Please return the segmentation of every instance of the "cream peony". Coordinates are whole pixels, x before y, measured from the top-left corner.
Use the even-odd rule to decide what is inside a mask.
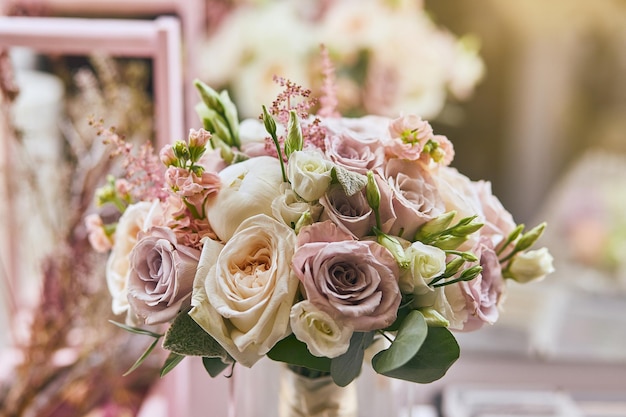
[[[280,163],[278,159],[266,156],[262,156],[228,166],[219,173],[222,185],[220,191],[215,198],[211,199],[207,205],[207,216],[212,227],[217,236],[223,241],[228,241],[242,222],[257,214],[263,214],[272,215],[272,201],[281,194],[279,186],[283,183],[281,172]]]
[[[138,233],[147,230],[152,226],[162,224],[162,210],[158,201],[152,202],[143,201],[129,206],[119,220],[115,231],[113,246],[107,262],[105,271],[108,288],[112,298],[112,310],[114,314],[121,314],[127,311],[129,307],[127,296],[128,279],[130,270],[130,260],[129,255],[136,244]]]
[[[341,355],[348,350],[353,330],[350,326],[345,326],[340,323],[335,321],[330,315],[320,310],[307,300],[304,300],[294,305],[291,310],[290,319],[291,327],[297,339],[303,342],[307,345],[309,351],[315,356],[333,358]]]
[[[289,316],[299,283],[290,266],[296,242],[295,232],[282,223],[264,214],[259,214],[243,221],[230,240],[224,245],[211,240],[205,241],[194,283],[191,316],[199,325],[221,344],[230,355],[244,366],[251,367],[279,341],[290,333]]]

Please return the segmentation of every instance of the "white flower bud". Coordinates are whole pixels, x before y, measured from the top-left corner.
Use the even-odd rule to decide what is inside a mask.
[[[328,161],[324,159],[321,153],[312,151],[295,151],[290,155],[288,165],[288,178],[295,192],[306,201],[314,201],[320,198],[325,193],[329,186],[331,181],[332,164]]]
[[[436,247],[424,244],[418,241],[416,241],[409,246],[405,251],[405,255],[410,261],[409,271],[402,274],[399,284],[402,292],[407,293],[424,294],[433,290],[427,285],[431,280],[445,272],[446,266],[446,255],[444,251]]]
[[[553,258],[546,247],[540,249],[519,253],[509,262],[511,262],[508,268],[508,276],[521,283],[526,283],[532,281],[537,281],[542,279],[548,274],[554,272],[553,262]]]

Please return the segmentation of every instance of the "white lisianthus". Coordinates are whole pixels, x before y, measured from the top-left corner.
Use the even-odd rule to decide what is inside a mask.
[[[410,267],[401,275],[399,283],[401,291],[405,293],[424,294],[432,291],[432,288],[427,285],[430,281],[444,272],[446,268],[446,254],[442,249],[416,241],[411,244],[405,251],[405,256],[410,260]]]
[[[296,193],[290,188],[288,183],[282,183],[281,188],[282,194],[275,198],[272,203],[272,211],[274,218],[285,223],[286,224],[291,227],[295,226],[305,212],[309,212],[313,221],[317,221],[321,212],[323,207],[319,204],[311,204],[300,199]]]
[[[291,310],[300,282],[290,266],[296,243],[296,235],[291,228],[264,214],[259,214],[244,221],[225,245],[211,240],[205,240],[194,282],[190,316],[226,350],[236,361],[247,367],[251,367],[269,351],[277,342],[291,333],[289,323]]]
[[[542,279],[548,274],[554,272],[553,262],[553,258],[546,247],[544,247],[537,250],[533,250],[519,253],[509,262],[511,262],[508,268],[508,276],[521,283],[526,283],[532,281],[537,281]]]
[[[152,202],[145,201],[130,205],[119,219],[114,236],[114,243],[106,265],[105,273],[108,288],[112,298],[112,310],[114,314],[121,314],[129,310],[128,295],[128,282],[130,270],[130,253],[137,243],[137,236],[139,232],[144,232],[151,227],[162,223],[162,210],[158,201]]]
[[[291,310],[290,318],[290,322],[292,330],[297,339],[305,343],[311,354],[318,357],[323,357],[334,358],[343,354],[348,350],[353,330],[350,326],[345,326],[337,322],[328,314],[320,310],[307,300],[294,304]]]
[[[257,214],[263,214],[272,215],[272,202],[280,193],[280,186],[283,181],[281,173],[280,162],[275,158],[267,156],[261,156],[228,166],[219,173],[222,187],[216,197],[210,200],[207,206],[207,216],[212,227],[217,236],[223,241],[229,240],[235,231],[243,221]]]
[[[320,198],[327,190],[332,180],[331,173],[333,166],[329,161],[325,159],[321,153],[313,151],[296,151],[290,155],[287,168],[288,172],[288,177],[294,191],[300,196],[307,201],[314,201]]]

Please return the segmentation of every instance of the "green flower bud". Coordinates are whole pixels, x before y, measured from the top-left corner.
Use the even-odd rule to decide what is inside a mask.
[[[450,224],[456,215],[456,211],[449,211],[429,221],[420,227],[415,237],[415,240],[419,240],[421,241],[429,239],[433,235],[440,233],[446,229]]]
[[[450,323],[447,319],[436,310],[431,307],[426,307],[424,308],[420,308],[419,310],[424,317],[426,322],[429,327],[448,327]]]
[[[517,242],[514,249],[515,253],[526,250],[532,246],[539,238],[542,234],[546,227],[546,223],[544,222],[532,229],[528,232],[522,235],[522,236]]]
[[[466,261],[462,258],[461,257],[457,257],[452,260],[446,264],[446,268],[444,273],[444,277],[449,277],[455,275],[460,269]]]
[[[398,240],[393,237],[386,234],[376,229],[375,231],[377,238],[377,242],[384,247],[390,251],[396,260],[396,261],[401,268],[406,269],[410,267],[410,261],[405,254],[404,249]]]
[[[186,161],[190,159],[190,155],[189,150],[186,143],[182,141],[176,141],[173,147],[174,154],[179,160]]]
[[[213,89],[201,81],[196,79],[193,83],[199,93],[202,100],[208,108],[215,110],[219,114],[224,114],[224,107],[220,95]]]
[[[273,117],[267,110],[266,106],[264,104],[262,107],[263,114],[262,117],[265,128],[272,138],[276,139],[276,123]]]
[[[302,227],[307,226],[313,224],[313,219],[309,210],[308,210],[302,214],[298,220],[295,225],[295,231],[297,235],[300,231]]]
[[[479,265],[475,265],[467,269],[462,272],[459,278],[460,281],[469,281],[473,279],[478,275],[481,273],[483,268]]]
[[[444,250],[455,250],[467,240],[467,237],[448,236],[444,236],[439,238],[432,243],[432,245]]]
[[[482,223],[472,222],[465,225],[460,225],[454,228],[450,231],[451,235],[459,237],[466,237],[482,228],[485,225]]]
[[[380,203],[380,192],[377,184],[375,180],[374,175],[371,171],[368,171],[367,174],[366,197],[369,205],[373,210],[378,210]]]
[[[295,110],[291,110],[289,114],[288,130],[287,137],[285,143],[285,153],[288,158],[293,152],[303,150],[303,137],[302,132],[297,114]]]

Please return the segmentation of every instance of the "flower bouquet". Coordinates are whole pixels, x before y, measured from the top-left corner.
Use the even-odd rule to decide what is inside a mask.
[[[106,273],[115,313],[126,314],[125,329],[156,338],[150,349],[136,362],[138,366],[160,339],[170,353],[163,367],[164,375],[186,356],[200,356],[208,373],[214,377],[237,363],[250,368],[265,355],[307,375],[329,375],[337,386],[346,386],[360,374],[366,348],[374,370],[382,375],[425,384],[441,378],[459,356],[459,347],[451,330],[474,330],[497,321],[508,279],[525,282],[541,278],[552,270],[552,259],[547,249],[529,250],[544,230],[544,223],[525,232],[491,192],[489,182],[472,181],[450,166],[454,154],[452,144],[418,116],[343,118],[335,112],[331,71],[326,71],[327,90],[317,103],[307,90],[283,78],[275,79],[284,90],[269,108],[262,106],[259,119],[238,120],[237,110],[225,92],[218,93],[200,81],[195,82],[202,101],[196,106],[204,128],[190,131],[188,139],[164,147],[157,158],[146,146],[137,154],[115,132],[103,130],[106,140],[124,157],[125,178],[111,178],[98,193],[99,203],[111,203],[123,213],[116,222],[104,222],[98,214],[88,218],[93,247],[110,252]]]

